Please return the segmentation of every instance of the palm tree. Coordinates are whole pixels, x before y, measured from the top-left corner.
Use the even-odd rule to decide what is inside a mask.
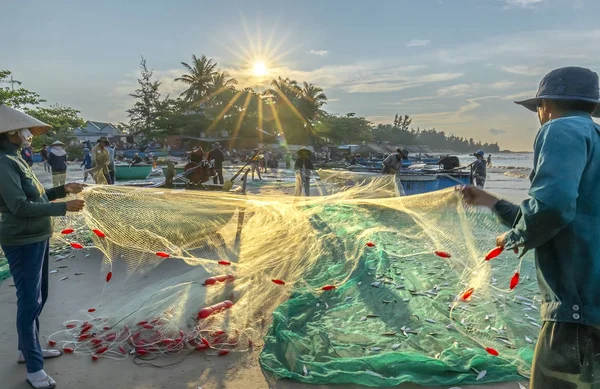
[[[175,79],[175,81],[182,82],[188,85],[188,88],[181,94],[186,102],[191,104],[199,106],[207,96],[211,89],[213,80],[218,73],[216,69],[217,63],[203,55],[199,58],[192,54],[192,60],[191,65],[184,62],[180,63],[185,67],[188,72]]]
[[[314,120],[318,116],[324,114],[324,112],[321,108],[327,103],[327,97],[324,93],[323,89],[311,83],[304,82],[303,86],[300,90],[300,95],[301,99],[300,110],[305,117],[310,120]]]
[[[284,96],[290,103],[294,104],[300,95],[301,91],[298,85],[297,81],[286,78],[284,79],[278,76],[278,79],[272,81],[271,84],[272,88],[267,91],[266,95],[276,102],[280,101]]]

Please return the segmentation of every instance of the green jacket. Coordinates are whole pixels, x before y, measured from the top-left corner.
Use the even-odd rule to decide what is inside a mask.
[[[66,212],[66,203],[62,202],[54,203],[49,202],[59,198],[67,197],[64,186],[45,190],[25,161],[20,157],[17,146],[9,143],[0,143],[0,172],[2,172],[0,182],[0,245],[21,245],[39,242],[50,238],[53,231],[51,216],[64,216]]]
[[[531,175],[530,197],[518,206],[505,201],[498,202],[494,210],[504,223],[511,227],[506,244],[507,249],[517,246],[535,250],[538,282],[542,296],[541,314],[542,320],[577,323],[592,326],[600,326],[600,293],[598,287],[600,280],[600,125],[594,123],[589,114],[576,112],[568,116],[549,121],[540,130],[536,138],[534,148],[534,166]]]

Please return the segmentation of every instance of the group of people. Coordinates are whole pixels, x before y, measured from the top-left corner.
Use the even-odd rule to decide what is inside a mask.
[[[597,74],[586,68],[568,67],[554,70],[543,78],[537,96],[517,103],[537,113],[541,126],[534,143],[534,163],[529,197],[519,205],[501,199],[475,186],[462,187],[461,193],[466,204],[490,208],[509,229],[490,243],[504,249],[523,253],[535,249],[537,272],[542,302],[540,312],[543,321],[533,358],[530,389],[597,388],[600,374],[600,295],[597,290],[597,282],[600,277],[600,196],[600,125],[592,121],[592,115],[600,118],[600,84]],[[54,388],[57,384],[44,370],[44,359],[60,356],[60,350],[43,350],[40,344],[39,317],[48,296],[48,273],[49,239],[52,235],[51,218],[83,210],[84,200],[51,201],[81,192],[82,184],[61,184],[45,191],[18,150],[30,144],[32,136],[48,132],[49,126],[21,112],[5,106],[0,106],[0,169],[4,177],[0,182],[0,244],[6,256],[16,289],[17,305],[18,360],[26,365],[28,383],[34,388]],[[298,152],[295,168],[307,196],[309,192],[310,172],[313,168],[310,149],[304,148]],[[105,144],[99,142],[96,151],[91,151],[102,173],[106,174],[110,160]],[[385,164],[399,169],[406,152],[398,150]],[[208,155],[217,161],[218,151]],[[480,162],[484,156],[476,153]]]

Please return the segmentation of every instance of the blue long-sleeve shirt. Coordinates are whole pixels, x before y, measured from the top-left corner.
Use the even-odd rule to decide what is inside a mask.
[[[578,112],[547,122],[539,131],[534,144],[534,167],[530,177],[531,183],[529,194],[530,198],[522,202],[520,206],[504,201],[497,202],[495,212],[505,224],[511,227],[506,240],[507,250],[517,246],[535,250],[538,281],[542,296],[541,316],[544,321],[570,322],[594,326],[600,326],[600,212],[600,125],[596,124],[587,113]]]

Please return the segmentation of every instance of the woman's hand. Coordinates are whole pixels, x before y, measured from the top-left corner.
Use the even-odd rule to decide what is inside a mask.
[[[473,186],[466,186],[461,189],[461,192],[465,202],[471,205],[479,206],[483,206],[487,207],[491,209],[495,206],[499,199],[491,194],[481,189],[477,188]]]
[[[86,184],[76,183],[69,183],[64,186],[67,193],[76,194],[80,193],[87,185]]]
[[[84,208],[85,204],[84,200],[71,200],[66,202],[66,208],[68,212],[78,212],[82,210]]]

